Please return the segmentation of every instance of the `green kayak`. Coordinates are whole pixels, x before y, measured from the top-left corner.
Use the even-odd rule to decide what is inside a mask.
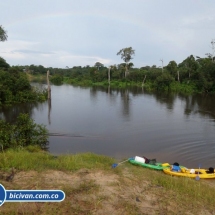
[[[134,165],[138,165],[144,167],[153,169],[158,170],[162,170],[169,167],[170,165],[171,164],[165,163],[158,163],[158,162],[154,164],[149,164],[136,161],[133,159],[129,159],[129,162]]]

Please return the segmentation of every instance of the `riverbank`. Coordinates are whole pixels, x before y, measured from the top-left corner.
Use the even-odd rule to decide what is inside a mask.
[[[147,82],[143,84],[142,81],[134,81],[123,79],[123,81],[116,80],[112,80],[110,83],[110,88],[112,89],[116,89],[123,88],[123,89],[131,87],[136,87],[144,89],[149,92],[158,91],[162,90],[167,92],[169,91],[174,92],[178,92],[186,94],[190,94],[203,93],[196,89],[196,88],[192,82],[186,83],[180,83],[176,81],[172,83],[168,86],[166,86],[161,89],[154,83],[150,81]],[[89,87],[95,86],[96,87],[103,87],[107,88],[109,87],[109,83],[107,80],[103,81],[96,82],[89,79],[69,78],[70,77],[57,76],[58,79],[55,79],[55,76],[51,76],[51,82],[54,84],[59,85],[64,84],[68,84],[76,86]],[[27,74],[30,82],[37,82],[46,83],[46,75],[38,74],[37,75]]]
[[[84,80],[74,79],[63,77],[65,78],[61,80],[63,81],[56,84],[62,83],[60,84],[69,84],[77,86],[88,86],[103,87],[107,88],[109,87],[112,89],[120,89],[120,88],[124,89],[132,87],[135,87],[146,90],[146,91],[151,92],[161,91],[164,92],[179,92],[185,94],[193,94],[200,93],[191,82],[187,84],[185,83],[174,82],[169,85],[162,88],[159,88],[156,84],[156,83],[149,81],[143,84],[141,81],[133,81],[127,80],[119,81],[115,80],[111,81],[109,86],[108,81],[92,82],[94,81],[88,80]]]
[[[167,214],[215,214],[215,180],[203,180],[197,181],[187,178],[179,178],[166,175],[162,172],[150,170],[142,167],[134,166],[127,162],[114,168],[110,168],[116,161],[109,157],[90,153],[59,156],[57,157],[45,152],[41,152],[39,149],[30,147],[26,150],[9,150],[0,154],[1,163],[0,182],[7,190],[12,189],[33,189],[60,189],[64,191],[66,195],[65,200],[59,203],[6,203],[0,208],[0,214],[103,214]],[[15,176],[11,182],[6,181],[6,177],[10,174],[12,166],[15,170]]]

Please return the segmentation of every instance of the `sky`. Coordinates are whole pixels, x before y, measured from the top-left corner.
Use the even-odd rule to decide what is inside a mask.
[[[215,0],[99,0],[4,0],[0,0],[0,23],[7,32],[8,40],[4,42],[0,42],[0,56],[4,58],[10,65],[41,65],[48,67],[62,68],[88,65],[93,66],[97,61],[107,66],[124,62],[117,53],[122,49],[127,47],[131,47],[135,50],[135,54],[131,60],[136,68],[155,65],[158,67],[162,65],[162,60],[165,67],[172,59],[178,64],[192,54],[195,56],[205,57],[205,53],[212,53],[211,42],[215,37]]]

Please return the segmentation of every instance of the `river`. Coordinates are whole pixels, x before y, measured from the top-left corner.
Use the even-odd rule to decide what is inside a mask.
[[[53,154],[57,155],[62,154],[89,152],[106,155],[119,159],[124,159],[138,155],[157,159],[157,161],[170,163],[177,162],[185,166],[195,168],[199,166],[207,168],[211,166],[215,168],[215,96],[203,95],[199,95],[187,96],[179,94],[159,93],[149,93],[137,88],[123,89],[86,88],[69,85],[53,86],[52,84],[51,89],[52,97],[51,102],[15,105],[14,106],[0,109],[0,117],[10,122],[14,122],[19,113],[29,113],[36,123],[44,124],[49,131],[49,151]]]

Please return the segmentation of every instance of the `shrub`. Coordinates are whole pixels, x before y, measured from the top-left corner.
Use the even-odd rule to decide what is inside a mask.
[[[10,148],[19,147],[23,147],[31,145],[37,145],[44,149],[47,147],[48,139],[48,132],[44,125],[40,125],[35,123],[34,122],[29,116],[28,114],[20,114],[17,119],[17,121],[14,125],[10,124],[3,120],[0,120],[0,143],[3,149]]]

